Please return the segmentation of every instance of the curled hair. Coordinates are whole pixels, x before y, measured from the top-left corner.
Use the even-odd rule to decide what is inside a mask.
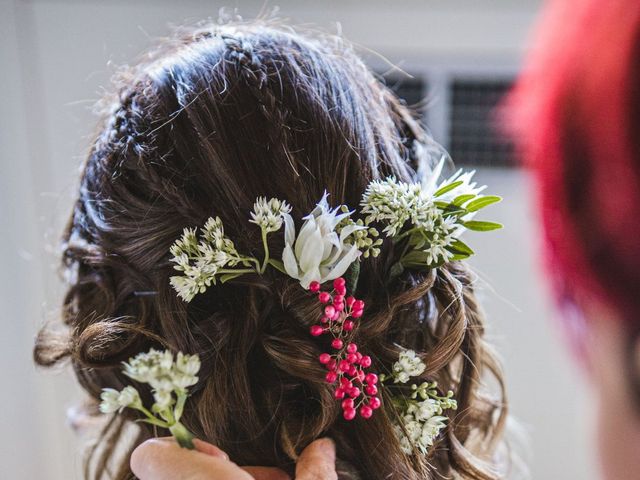
[[[208,290],[188,304],[179,299],[168,282],[173,271],[168,248],[186,226],[202,225],[211,214],[219,216],[240,250],[257,254],[262,246],[258,233],[247,220],[254,199],[261,195],[286,199],[297,213],[310,211],[326,189],[333,204],[357,205],[368,182],[391,175],[403,181],[418,181],[417,171],[429,171],[429,153],[439,149],[407,109],[368,69],[342,38],[304,35],[274,24],[258,23],[206,26],[180,34],[118,77],[118,91],[84,165],[78,197],[64,235],[63,266],[70,278],[62,315],[69,333],[60,339],[43,329],[34,348],[37,363],[49,366],[69,357],[80,382],[93,401],[87,410],[94,415],[102,387],[121,388],[131,381],[122,375],[120,362],[154,346],[201,355],[202,373],[184,412],[184,425],[199,437],[220,446],[239,465],[273,465],[292,472],[297,456],[313,440],[326,434],[337,442],[339,478],[463,478],[489,480],[501,478],[498,459],[506,408],[501,370],[484,338],[484,322],[474,294],[474,278],[464,263],[454,262],[424,273],[406,272],[389,284],[388,272],[396,254],[388,241],[379,256],[363,262],[356,294],[367,303],[367,317],[357,332],[357,341],[372,357],[380,372],[389,370],[401,346],[419,351],[428,366],[423,376],[455,391],[459,407],[427,456],[405,456],[392,430],[396,412],[390,407],[382,409],[371,420],[344,421],[317,359],[323,345],[307,333],[316,307],[313,299],[292,279],[269,269],[264,275],[248,275]],[[109,420],[86,462],[86,477],[129,479],[128,454],[141,441],[163,432],[141,423],[133,440],[123,434],[134,417],[126,412]],[[272,252],[281,253],[284,241],[276,235],[269,239]],[[492,395],[481,386],[490,376],[496,381]]]

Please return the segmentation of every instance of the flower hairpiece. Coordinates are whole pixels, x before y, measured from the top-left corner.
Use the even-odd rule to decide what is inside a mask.
[[[186,355],[179,352],[175,359],[171,351],[160,351],[152,349],[145,353],[141,353],[131,359],[127,362],[123,362],[123,373],[134,381],[143,384],[148,384],[151,388],[154,402],[150,409],[144,407],[138,390],[132,386],[127,386],[121,391],[109,388],[102,389],[100,409],[103,413],[121,412],[124,408],[130,408],[141,412],[145,417],[141,421],[159,427],[168,429],[182,447],[193,449],[193,436],[180,421],[189,392],[187,388],[197,383],[198,379],[197,374],[200,369],[200,358],[196,355]]]
[[[211,286],[251,273],[263,274],[269,266],[297,280],[303,288],[318,296],[319,315],[309,331],[313,337],[330,336],[330,350],[321,354],[317,360],[326,368],[325,381],[334,387],[334,397],[341,402],[344,419],[369,418],[383,405],[378,390],[390,380],[389,397],[397,415],[395,430],[402,449],[407,455],[417,450],[424,454],[446,424],[445,410],[458,408],[452,391],[440,392],[436,382],[408,383],[412,378],[421,378],[427,367],[414,351],[400,348],[399,358],[389,373],[379,375],[372,370],[374,360],[362,352],[355,341],[358,325],[362,320],[365,304],[354,296],[361,259],[378,256],[385,239],[398,247],[399,254],[388,271],[388,282],[409,269],[425,270],[439,267],[448,262],[468,258],[474,251],[459,238],[465,230],[488,231],[503,227],[499,223],[473,220],[478,211],[501,200],[499,196],[481,195],[485,188],[472,181],[474,173],[460,170],[448,179],[437,184],[444,164],[444,159],[435,168],[429,180],[422,183],[407,183],[392,177],[373,181],[366,187],[357,212],[344,205],[330,208],[326,191],[313,210],[302,218],[303,222],[297,232],[290,205],[286,201],[274,198],[258,197],[248,219],[260,228],[264,254],[260,258],[239,252],[231,239],[226,236],[220,217],[210,217],[201,229],[185,228],[180,238],[170,247],[171,260],[179,274],[171,277],[170,282],[180,298],[187,303]],[[190,357],[192,375],[188,381],[175,372],[182,372],[181,367],[173,366],[171,353],[151,352],[127,365],[124,372],[137,381],[150,383],[156,402],[149,413],[142,405],[136,389],[127,386],[121,393],[107,388],[103,394],[103,412],[112,412],[127,407],[137,409],[147,416],[143,421],[168,428],[188,447],[191,436],[179,422],[187,395],[186,389],[196,372],[194,356]],[[284,224],[284,247],[281,258],[274,258],[269,249],[268,236],[281,230]]]

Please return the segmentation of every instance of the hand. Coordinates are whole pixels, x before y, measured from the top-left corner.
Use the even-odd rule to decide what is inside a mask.
[[[189,450],[179,447],[172,437],[147,440],[134,450],[131,457],[131,470],[141,480],[173,480],[177,479],[194,480],[291,480],[283,470],[271,467],[240,467],[230,461],[226,453],[212,444],[197,439],[193,441],[197,450]],[[301,453],[296,466],[296,480],[338,480],[335,468],[335,445],[328,437],[313,442]]]

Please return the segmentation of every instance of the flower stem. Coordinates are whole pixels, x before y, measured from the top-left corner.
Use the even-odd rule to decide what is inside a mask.
[[[170,431],[180,446],[187,449],[194,450],[195,448],[193,443],[194,435],[188,430],[179,422],[177,422],[169,428]]]
[[[259,273],[262,274],[266,269],[267,263],[268,265],[269,255],[269,250],[267,240],[267,231],[263,227],[262,232],[262,240],[264,248],[264,259],[261,267]]]

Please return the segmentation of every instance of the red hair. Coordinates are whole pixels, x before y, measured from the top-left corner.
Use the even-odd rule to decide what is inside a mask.
[[[509,100],[509,120],[515,129],[524,159],[535,173],[540,211],[543,223],[547,263],[555,283],[555,290],[562,297],[598,300],[613,308],[623,319],[640,324],[640,102],[640,3],[626,0],[561,0],[549,3],[539,24],[532,52]]]

